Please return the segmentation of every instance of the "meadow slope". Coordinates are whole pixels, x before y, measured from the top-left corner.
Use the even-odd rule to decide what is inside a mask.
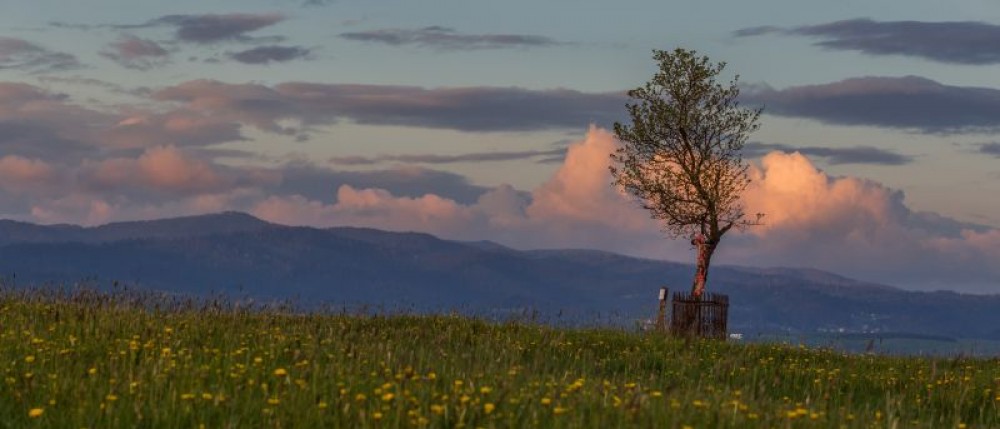
[[[606,329],[559,329],[522,322],[494,323],[457,316],[299,314],[280,307],[247,309],[235,305],[132,294],[28,292],[7,290],[0,292],[0,368],[5,376],[0,388],[0,427],[103,428],[113,427],[220,428],[265,427],[586,427],[762,427],[1000,427],[1000,359],[937,359],[856,355],[784,345],[756,345],[672,339],[661,335]]]

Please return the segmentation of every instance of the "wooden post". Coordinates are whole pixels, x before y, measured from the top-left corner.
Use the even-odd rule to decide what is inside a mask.
[[[657,318],[656,323],[656,329],[661,332],[665,330],[665,316],[667,304],[668,288],[664,287],[661,287],[659,293],[659,306]]]

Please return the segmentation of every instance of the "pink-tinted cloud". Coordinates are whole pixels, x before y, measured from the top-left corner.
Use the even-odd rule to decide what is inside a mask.
[[[219,189],[226,185],[226,180],[206,162],[189,156],[174,146],[159,146],[146,150],[139,158],[114,158],[101,161],[89,169],[89,180],[98,186],[112,189],[139,186],[143,186],[152,191],[179,193],[189,193],[206,192]]]
[[[52,185],[56,179],[56,171],[52,166],[41,160],[25,158],[17,155],[8,155],[0,158],[0,188],[15,194],[34,191]]]

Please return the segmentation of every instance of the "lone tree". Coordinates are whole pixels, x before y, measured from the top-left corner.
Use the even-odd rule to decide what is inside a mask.
[[[632,124],[614,123],[614,132],[623,145],[611,155],[613,184],[626,190],[651,212],[652,218],[663,221],[663,230],[671,238],[689,236],[698,253],[696,273],[692,287],[693,296],[700,297],[704,289],[712,256],[723,236],[732,229],[759,224],[762,213],[748,221],[741,202],[741,193],[749,186],[748,165],[739,154],[750,133],[760,128],[757,121],[763,109],[743,109],[736,100],[739,93],[738,76],[726,86],[715,82],[725,66],[725,62],[715,63],[693,51],[677,48],[673,52],[654,50],[653,58],[659,63],[659,71],[643,86],[627,92],[632,102],[626,104]]]

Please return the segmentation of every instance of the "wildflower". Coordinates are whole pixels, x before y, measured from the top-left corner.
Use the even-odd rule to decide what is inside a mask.
[[[31,355],[24,357],[24,361],[27,363],[31,363],[35,361],[35,356]]]
[[[190,400],[194,399],[195,395],[192,393],[183,393],[185,394],[181,394],[180,398],[183,400]]]
[[[434,405],[431,405],[430,409],[433,414],[439,415],[443,414],[445,409],[444,406],[436,404],[432,404]]]
[[[267,402],[269,405],[277,405],[281,403],[280,399],[275,397],[272,397],[268,399]]]
[[[551,404],[551,399],[547,397],[543,397],[540,402],[542,406],[547,406]]]
[[[384,415],[380,412],[375,412],[372,414],[372,418],[375,420],[381,420],[383,416]]]
[[[278,368],[273,371],[275,376],[282,377],[283,377],[288,375],[288,371],[283,368]]]
[[[116,401],[118,398],[118,396],[114,394],[110,394],[106,395],[106,401],[112,402]]]
[[[386,393],[381,396],[381,400],[387,402],[393,400],[395,396],[393,393],[389,392],[387,393]]]
[[[328,403],[324,401],[322,401],[318,403],[318,408],[322,409],[326,409],[328,407]]]
[[[485,386],[480,388],[480,393],[485,395],[490,393],[492,392],[492,388]]]
[[[366,400],[366,395],[362,393],[358,393],[355,397],[355,400],[359,402]]]
[[[566,413],[570,409],[559,406],[556,406],[553,410],[553,414],[558,415],[560,415]]]
[[[44,413],[44,409],[42,408],[33,408],[29,410],[28,415],[31,418],[35,418],[39,417]]]
[[[485,414],[491,414],[495,409],[495,405],[492,403],[485,403],[483,409]]]

